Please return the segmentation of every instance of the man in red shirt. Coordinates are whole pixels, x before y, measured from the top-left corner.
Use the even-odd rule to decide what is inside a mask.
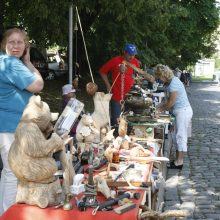
[[[126,95],[130,90],[134,83],[134,81],[132,77],[133,72],[134,72],[132,68],[124,65],[123,61],[126,61],[132,64],[137,67],[140,67],[139,61],[134,57],[137,53],[137,49],[135,45],[133,44],[126,44],[124,49],[124,53],[123,55],[114,57],[108,61],[100,68],[99,72],[106,86],[107,92],[111,92],[113,95],[112,94],[111,107],[111,125],[113,126],[117,124],[117,120],[119,117],[121,113],[121,103],[124,99]],[[108,78],[108,74],[111,72],[112,74],[112,86],[110,83]]]

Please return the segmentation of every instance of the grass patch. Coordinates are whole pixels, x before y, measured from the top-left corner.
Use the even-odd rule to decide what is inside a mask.
[[[206,75],[204,76],[194,76],[192,77],[192,81],[198,81],[209,80],[213,80],[213,76],[211,75]]]

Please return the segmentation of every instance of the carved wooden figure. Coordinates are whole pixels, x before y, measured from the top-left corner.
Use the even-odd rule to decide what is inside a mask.
[[[78,148],[78,150],[79,148],[81,153],[86,150],[89,151],[93,143],[97,144],[101,142],[101,139],[104,139],[103,135],[101,138],[101,129],[105,126],[107,131],[110,130],[110,122],[109,107],[109,103],[112,95],[110,94],[106,94],[102,92],[96,92],[94,96],[93,95],[94,107],[94,112],[90,115],[84,114],[79,122],[77,126],[76,133],[76,137]]]
[[[102,92],[96,92],[94,96],[93,95],[94,105],[94,112],[92,113],[92,117],[96,128],[99,130],[102,129],[100,128],[107,125],[110,126],[110,120],[109,107],[109,103],[111,99],[112,94],[106,94]]]
[[[25,203],[38,206],[42,208],[59,204],[64,198],[64,193],[59,180],[54,175],[57,170],[57,166],[55,161],[52,156],[54,152],[61,151],[64,155],[65,151],[65,144],[68,140],[68,136],[61,138],[57,134],[52,132],[53,128],[51,121],[56,120],[58,115],[51,113],[48,105],[44,102],[42,102],[40,96],[32,96],[29,101],[29,102],[24,111],[15,133],[15,139],[9,151],[9,163],[12,170],[18,179],[18,187],[16,201],[19,203]],[[68,163],[65,156],[63,157],[61,163],[63,163],[64,170],[67,169]],[[68,172],[68,175],[74,175],[72,172]]]

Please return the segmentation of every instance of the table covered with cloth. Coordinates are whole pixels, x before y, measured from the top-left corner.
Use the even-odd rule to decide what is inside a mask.
[[[44,209],[35,206],[24,204],[15,204],[8,209],[0,218],[0,220],[74,220],[111,220],[120,218],[120,220],[137,220],[138,215],[139,211],[139,205],[142,204],[145,200],[146,195],[145,191],[141,190],[137,190],[134,192],[140,192],[141,196],[138,200],[132,199],[131,198],[132,202],[136,204],[136,207],[122,214],[118,214],[113,211],[97,211],[96,215],[92,215],[93,208],[87,208],[86,211],[79,211],[75,204],[75,200],[73,197],[71,201],[73,205],[73,210],[66,211],[61,208],[57,209],[53,207],[49,207]],[[106,201],[102,195],[98,193],[97,200],[101,203]],[[117,205],[112,207],[115,208],[119,206]]]

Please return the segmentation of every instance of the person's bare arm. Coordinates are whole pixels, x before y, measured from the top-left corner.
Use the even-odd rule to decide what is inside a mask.
[[[35,93],[36,93],[40,92],[43,88],[44,86],[44,82],[42,77],[40,73],[34,66],[31,62],[30,59],[30,55],[29,48],[27,48],[27,52],[26,53],[23,57],[22,60],[23,62],[27,67],[36,77],[36,78],[28,87],[24,88],[30,92]]]
[[[111,88],[111,84],[110,83],[107,75],[105,74],[100,73],[101,76],[103,81],[104,81],[106,88],[107,92],[109,92]]]
[[[162,104],[158,106],[157,111],[162,112],[168,110],[170,110],[174,105],[176,101],[177,93],[177,91],[173,91],[175,92],[171,92],[169,95],[169,96],[168,100],[163,103]]]

